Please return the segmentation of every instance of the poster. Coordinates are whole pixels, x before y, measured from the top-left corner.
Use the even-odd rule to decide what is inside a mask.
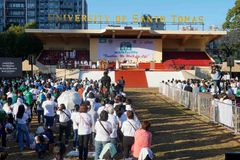
[[[21,77],[22,75],[22,59],[20,58],[0,58],[0,77]]]
[[[150,61],[154,60],[154,54],[155,50],[154,45],[154,40],[150,39],[106,39],[100,38],[98,41],[98,59],[101,60],[106,60],[113,61],[120,60],[118,61],[130,60],[135,61],[135,62],[140,60],[143,61]]]

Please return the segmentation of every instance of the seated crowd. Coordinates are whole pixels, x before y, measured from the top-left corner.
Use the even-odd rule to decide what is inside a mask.
[[[20,152],[26,149],[35,149],[39,158],[44,158],[48,151],[53,152],[56,160],[63,159],[65,151],[73,149],[79,151],[79,159],[84,160],[89,159],[88,154],[89,150],[95,152],[95,160],[100,159],[114,159],[120,156],[126,159],[153,159],[153,154],[150,149],[152,138],[151,132],[149,130],[151,124],[147,121],[140,122],[135,112],[135,108],[132,103],[132,100],[128,98],[124,92],[124,84],[119,81],[115,84],[111,84],[111,80],[106,71],[100,80],[96,81],[86,79],[82,80],[71,80],[45,79],[41,77],[9,80],[2,80],[0,84],[0,120],[1,126],[0,131],[2,139],[2,147],[6,147],[10,143],[7,139],[11,135],[18,144]],[[65,91],[79,92],[79,98],[83,100],[81,104],[75,104],[74,109],[69,109],[67,105],[58,103],[58,97]],[[32,120],[36,113],[38,125],[34,134],[29,132],[31,127],[33,129]]]

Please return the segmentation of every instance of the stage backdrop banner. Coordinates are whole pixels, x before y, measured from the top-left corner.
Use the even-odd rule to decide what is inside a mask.
[[[154,40],[150,39],[108,39],[100,38],[98,42],[98,58],[101,59],[113,61],[117,60],[121,61],[122,60],[128,60],[137,61],[139,60],[150,61],[154,60]]]
[[[20,58],[0,58],[0,77],[21,77],[22,75],[22,59]]]

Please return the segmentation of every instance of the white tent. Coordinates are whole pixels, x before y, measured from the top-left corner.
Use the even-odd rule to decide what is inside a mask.
[[[31,71],[31,65],[30,65],[28,60],[24,60],[22,63],[22,70],[25,71]],[[33,71],[39,71],[39,68],[35,65],[33,65]]]

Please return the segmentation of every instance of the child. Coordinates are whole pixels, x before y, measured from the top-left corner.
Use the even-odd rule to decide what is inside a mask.
[[[49,140],[47,136],[43,133],[45,132],[43,127],[41,126],[40,125],[37,129],[36,134],[37,134],[35,138],[35,145],[36,143],[35,149],[38,154],[38,158],[42,159],[44,157],[44,153],[46,152],[48,148],[48,144]]]

